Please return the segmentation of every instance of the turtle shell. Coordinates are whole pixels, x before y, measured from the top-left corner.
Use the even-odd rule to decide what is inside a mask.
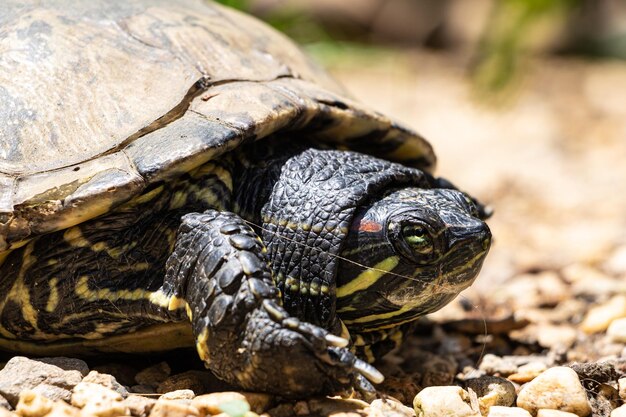
[[[350,99],[344,90],[283,35],[247,15],[204,0],[95,0],[76,2],[71,0],[7,1],[0,16],[0,255],[35,236],[66,228],[95,217],[141,194],[150,184],[175,177],[248,141],[260,139],[278,131],[301,131],[317,139],[431,171],[435,161],[431,146],[415,133]]]

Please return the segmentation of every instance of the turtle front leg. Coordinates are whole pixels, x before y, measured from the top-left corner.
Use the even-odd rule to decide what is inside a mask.
[[[376,369],[357,358],[346,349],[347,341],[331,334],[324,329],[290,316],[282,307],[278,289],[274,285],[262,241],[242,219],[234,214],[210,210],[202,214],[192,213],[183,217],[174,251],[167,262],[164,290],[172,296],[185,301],[196,339],[198,353],[207,366],[219,377],[244,389],[276,393],[285,396],[296,396],[320,392],[333,392],[355,383],[359,389],[372,389],[363,376],[376,383],[381,382],[383,377]]]

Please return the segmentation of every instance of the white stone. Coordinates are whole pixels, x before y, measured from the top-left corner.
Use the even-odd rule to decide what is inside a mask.
[[[169,392],[161,395],[160,400],[191,400],[195,398],[195,393],[191,390],[187,389],[178,390]]]
[[[65,402],[61,400],[57,400],[53,405],[52,409],[49,413],[44,416],[47,417],[86,417],[86,415],[80,413],[82,412],[77,408],[71,406]]]
[[[572,346],[576,340],[577,336],[577,331],[572,327],[568,325],[555,325],[543,323],[537,326],[537,334],[538,342],[542,347],[553,348],[561,347],[566,349]]]
[[[611,322],[607,330],[607,334],[612,342],[619,343],[626,343],[626,318],[619,318],[621,319],[616,319]]]
[[[547,370],[529,382],[522,386],[517,399],[517,405],[527,410],[532,414],[535,415],[539,409],[553,409],[571,412],[582,417],[586,416],[592,411],[584,389],[575,371],[567,367],[555,367]]]
[[[117,382],[116,378],[111,375],[107,374],[100,373],[96,371],[91,371],[88,375],[83,378],[82,382],[86,382],[95,383],[103,386],[117,392],[124,398],[128,397],[128,392],[126,388],[122,385]]]
[[[74,387],[71,400],[72,405],[76,407],[82,408],[82,414],[87,415],[91,415],[99,417],[112,417],[128,415],[129,409],[122,402],[123,398],[119,393],[101,385],[89,382],[81,382]]]
[[[543,362],[533,361],[519,367],[516,373],[508,376],[509,380],[520,384],[528,382],[532,380],[542,373],[547,370],[547,365]]]
[[[391,399],[375,399],[365,411],[364,409],[365,414],[370,417],[415,417],[415,411],[411,408],[406,406],[398,401]]]
[[[243,401],[249,404],[251,411],[260,414],[264,412],[270,407],[272,400],[272,396],[264,393],[242,392],[229,392],[227,391],[201,395],[194,398],[192,402],[193,406],[198,409],[201,414],[217,414],[221,413],[220,404],[233,401]]]
[[[157,401],[151,411],[148,417],[197,417],[201,415],[200,413],[194,406],[180,403],[176,401],[166,400]]]
[[[620,378],[618,381],[618,387],[619,395],[622,400],[626,400],[626,378]]]
[[[526,410],[522,408],[516,407],[492,406],[489,410],[487,417],[532,417],[530,413]]]
[[[581,325],[581,329],[588,334],[606,331],[612,321],[621,318],[626,317],[626,296],[622,295],[618,295],[613,297],[608,301],[592,308],[588,311]]]
[[[20,394],[18,403],[16,407],[16,413],[24,417],[41,417],[47,415],[52,409],[55,402],[40,394],[30,391],[25,391]]]
[[[422,390],[414,399],[413,404],[417,417],[442,417],[446,416],[467,417],[480,417],[479,410],[473,410],[470,404],[470,397],[468,392],[457,386],[436,386],[434,387],[428,387]]]
[[[513,306],[516,309],[537,307],[543,304],[557,304],[571,296],[568,286],[555,271],[545,271],[537,274],[523,274],[515,276],[504,286],[497,288],[494,297]],[[519,297],[521,293],[524,297]]]

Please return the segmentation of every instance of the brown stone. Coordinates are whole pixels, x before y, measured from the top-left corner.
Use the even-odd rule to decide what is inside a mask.
[[[137,384],[157,387],[161,383],[167,379],[171,374],[171,368],[167,362],[161,362],[157,364],[144,369],[136,374],[134,378]]]

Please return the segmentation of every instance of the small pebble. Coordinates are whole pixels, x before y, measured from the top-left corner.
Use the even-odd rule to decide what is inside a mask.
[[[574,263],[562,269],[561,273],[563,277],[568,283],[573,284],[583,283],[583,284],[599,282],[603,282],[607,280],[611,280],[613,279],[599,270],[586,264]],[[593,292],[594,295],[599,293]],[[589,285],[590,289],[593,286]]]
[[[626,401],[626,378],[620,378],[618,381],[618,388],[619,396],[621,399]]]
[[[470,397],[468,393],[460,387],[456,386],[435,386],[423,389],[414,399],[413,404],[417,417],[436,417],[445,416],[468,417],[480,417],[479,410],[472,410],[470,403]]]
[[[611,412],[610,417],[626,417],[626,404],[615,409]]]
[[[543,372],[547,369],[547,365],[542,362],[537,362],[533,361],[519,367],[516,373],[508,376],[508,380],[521,384],[528,382],[532,380]]]
[[[117,382],[116,378],[111,375],[107,374],[103,374],[97,371],[91,371],[81,382],[88,382],[98,384],[110,389],[120,394],[124,398],[128,396],[128,392],[126,388]]]
[[[415,411],[411,408],[406,406],[400,402],[392,399],[375,399],[364,411],[367,416],[372,417],[415,417]]]
[[[33,390],[53,400],[61,399],[69,401],[71,397],[71,389],[83,379],[83,373],[87,368],[86,364],[82,361],[66,358],[61,358],[34,360],[18,356],[10,359],[0,373],[0,394],[14,407],[17,403],[21,392],[28,390]],[[68,369],[76,366],[80,369]]]
[[[582,417],[586,416],[592,411],[584,389],[575,371],[568,367],[555,367],[547,370],[531,381],[522,386],[517,399],[517,406],[524,408],[534,415],[539,409],[546,408],[572,412]]]
[[[518,369],[518,365],[511,360],[507,358],[503,358],[492,354],[485,354],[479,366],[479,369],[489,374],[498,374],[502,376],[507,376],[516,373]]]
[[[20,393],[18,404],[16,407],[16,413],[24,417],[39,417],[44,416],[52,410],[55,401],[49,399],[42,395],[29,390]]]
[[[471,389],[476,393],[481,414],[486,415],[491,406],[502,406],[509,407],[515,403],[516,393],[515,388],[511,382],[503,378],[492,376],[484,376],[477,378],[469,379],[465,381],[465,385],[466,389]]]
[[[162,395],[159,399],[162,400],[191,400],[195,398],[195,394],[192,390],[186,389],[182,389],[184,390],[178,390],[169,392]]]
[[[184,404],[174,401],[165,400],[163,401],[157,401],[150,413],[148,417],[197,417],[201,415],[198,410],[198,409],[191,405]]]
[[[122,404],[123,397],[117,392],[98,384],[87,382],[81,382],[74,387],[71,399],[71,404],[82,409],[82,414],[89,415],[93,415],[99,417],[115,417],[129,414],[129,409]]]
[[[157,392],[163,394],[173,391],[184,389],[190,389],[197,394],[202,394],[206,392],[205,375],[207,373],[200,371],[189,371],[170,376],[158,385]]]
[[[544,305],[556,305],[561,301],[567,299],[570,295],[568,285],[562,280],[557,272],[553,271],[542,271],[542,272],[530,274],[521,274],[514,277],[505,285],[499,288],[494,296],[498,299],[510,304],[516,309],[537,307]],[[525,294],[521,298],[520,294]]]
[[[577,415],[576,414],[564,411],[549,409],[539,409],[536,417],[577,417]]]
[[[489,410],[487,417],[532,417],[530,413],[523,408],[515,407],[496,406],[492,406]]]
[[[626,317],[626,296],[622,295],[616,295],[608,301],[604,303],[591,308],[587,313],[580,326],[583,331],[589,334],[606,331],[612,321],[621,318]]]
[[[147,417],[150,413],[157,401],[154,399],[132,394],[123,400],[123,406],[127,408],[132,416],[137,417]]]
[[[333,413],[328,415],[328,417],[363,417],[363,415],[359,413],[355,412],[336,412],[338,413]],[[271,417],[267,414],[264,414],[260,417]],[[413,411],[413,415],[414,417],[414,413]],[[0,417],[2,417],[2,415],[0,415]]]
[[[270,395],[262,393],[232,392],[221,392],[197,396],[192,400],[192,405],[199,410],[201,414],[217,414],[221,413],[220,404],[232,401],[243,401],[249,404],[251,410],[256,413],[260,414],[266,411],[271,406],[272,398]]]
[[[609,326],[607,330],[607,334],[612,342],[617,343],[626,343],[626,318],[620,318],[612,321]]]
[[[537,326],[537,340],[540,345],[547,348],[568,348],[572,346],[576,340],[577,336],[577,332],[574,327],[567,325],[554,325],[542,323]]]
[[[601,274],[600,275],[596,274],[598,276],[591,277],[577,282],[572,285],[572,296],[590,296],[597,299],[603,299],[610,296],[622,293],[626,290],[626,284],[611,277]]]

